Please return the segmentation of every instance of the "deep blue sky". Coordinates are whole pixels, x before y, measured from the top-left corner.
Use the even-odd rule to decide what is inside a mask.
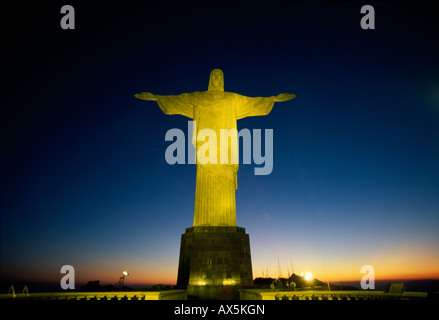
[[[271,276],[277,276],[278,256],[285,276],[292,263],[295,272],[308,271],[323,279],[322,257],[330,279],[360,280],[361,265],[372,264],[378,278],[401,277],[439,277],[439,54],[437,14],[430,3],[406,2],[373,3],[376,13],[376,30],[360,29],[362,2],[263,2],[187,3],[161,2],[157,4],[109,1],[90,4],[85,1],[72,1],[76,14],[76,30],[61,30],[61,1],[48,4],[2,4],[2,75],[1,216],[0,268],[2,281],[59,281],[61,265],[74,265],[78,282],[99,279],[105,283],[117,282],[121,270],[129,269],[131,283],[176,282],[181,232],[193,222],[196,166],[192,165],[168,165],[164,158],[166,148],[165,133],[172,128],[187,129],[187,117],[164,115],[156,103],[137,100],[132,95],[144,91],[167,95],[206,90],[211,69],[220,67],[225,73],[225,90],[249,96],[269,96],[284,92],[296,93],[297,99],[276,105],[269,116],[239,120],[238,128],[274,129],[274,170],[269,176],[253,176],[254,165],[241,165],[238,176],[237,221],[250,234],[254,277],[268,268]]]

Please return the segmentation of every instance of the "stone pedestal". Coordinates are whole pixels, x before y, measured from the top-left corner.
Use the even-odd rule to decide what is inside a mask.
[[[177,286],[188,290],[188,296],[204,299],[239,299],[239,289],[252,287],[253,283],[249,236],[245,233],[245,229],[240,227],[193,227],[187,228],[185,234],[182,234]]]

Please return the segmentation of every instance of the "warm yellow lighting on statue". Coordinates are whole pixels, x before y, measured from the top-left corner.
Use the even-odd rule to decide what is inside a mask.
[[[224,279],[223,281],[223,285],[235,285],[236,283],[236,281],[232,279]]]
[[[312,280],[313,278],[313,276],[311,272],[306,272],[305,275],[305,280],[308,281]]]
[[[128,276],[128,272],[127,271],[124,271],[122,272],[123,276],[126,276],[124,277]]]
[[[287,101],[294,98],[294,94],[285,93],[269,97],[248,97],[233,93],[224,91],[224,75],[220,69],[214,69],[211,73],[207,91],[194,92],[177,95],[157,95],[147,92],[134,95],[139,99],[156,101],[163,112],[168,115],[179,114],[194,120],[196,125],[194,132],[197,161],[197,168],[195,201],[194,226],[236,226],[236,215],[235,192],[237,185],[237,178],[238,164],[233,161],[229,162],[224,159],[225,151],[233,158],[237,154],[238,146],[237,135],[230,134],[231,143],[226,144],[227,151],[221,146],[220,139],[216,141],[205,141],[199,138],[211,129],[219,137],[225,134],[224,130],[237,130],[237,120],[247,117],[268,115],[272,109],[275,102]],[[225,150],[214,154],[206,154],[206,150],[215,149],[210,147],[212,143],[217,145],[216,150]],[[200,135],[198,133],[203,130]]]

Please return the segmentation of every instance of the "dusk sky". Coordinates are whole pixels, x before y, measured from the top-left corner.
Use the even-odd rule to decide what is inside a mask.
[[[1,134],[1,202],[0,281],[9,284],[19,281],[60,282],[62,265],[74,266],[77,284],[100,279],[102,284],[116,284],[123,270],[130,272],[126,285],[176,284],[181,234],[193,224],[196,165],[169,165],[165,160],[165,150],[172,143],[164,140],[167,130],[177,127],[187,133],[188,117],[165,115],[155,102],[135,99],[134,94],[144,92],[167,95],[207,90],[210,71],[215,68],[224,70],[225,90],[252,97],[294,93],[298,97],[288,102],[276,103],[270,115],[238,120],[238,129],[274,129],[274,165],[271,175],[259,176],[253,174],[256,164],[241,164],[238,172],[237,223],[249,233],[254,277],[266,275],[278,277],[278,259],[284,276],[289,272],[312,272],[319,280],[360,282],[362,265],[373,265],[376,279],[439,279],[439,23],[432,2],[259,2],[164,2],[139,4],[129,1],[68,1],[75,9],[75,31],[60,28],[62,2],[22,4],[6,1],[2,3]],[[362,30],[360,8],[366,3],[375,6],[375,30]]]

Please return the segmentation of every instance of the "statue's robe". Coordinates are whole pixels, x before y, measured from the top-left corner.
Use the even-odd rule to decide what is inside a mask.
[[[201,129],[211,129],[216,132],[218,148],[217,157],[217,164],[202,164],[197,160],[197,168],[195,202],[194,226],[236,226],[236,215],[235,192],[237,185],[237,176],[238,164],[233,164],[230,160],[225,164],[221,164],[220,157],[220,129],[237,129],[237,120],[251,116],[260,116],[269,114],[274,104],[274,97],[248,97],[233,93],[220,91],[205,91],[201,92],[185,93],[178,95],[158,96],[157,102],[163,112],[168,115],[177,114],[183,115],[194,120],[196,125],[194,132],[196,138]],[[238,147],[238,140],[235,136],[228,145],[229,158],[232,150],[237,153]],[[200,146],[207,142],[199,141],[195,138],[197,155]]]

